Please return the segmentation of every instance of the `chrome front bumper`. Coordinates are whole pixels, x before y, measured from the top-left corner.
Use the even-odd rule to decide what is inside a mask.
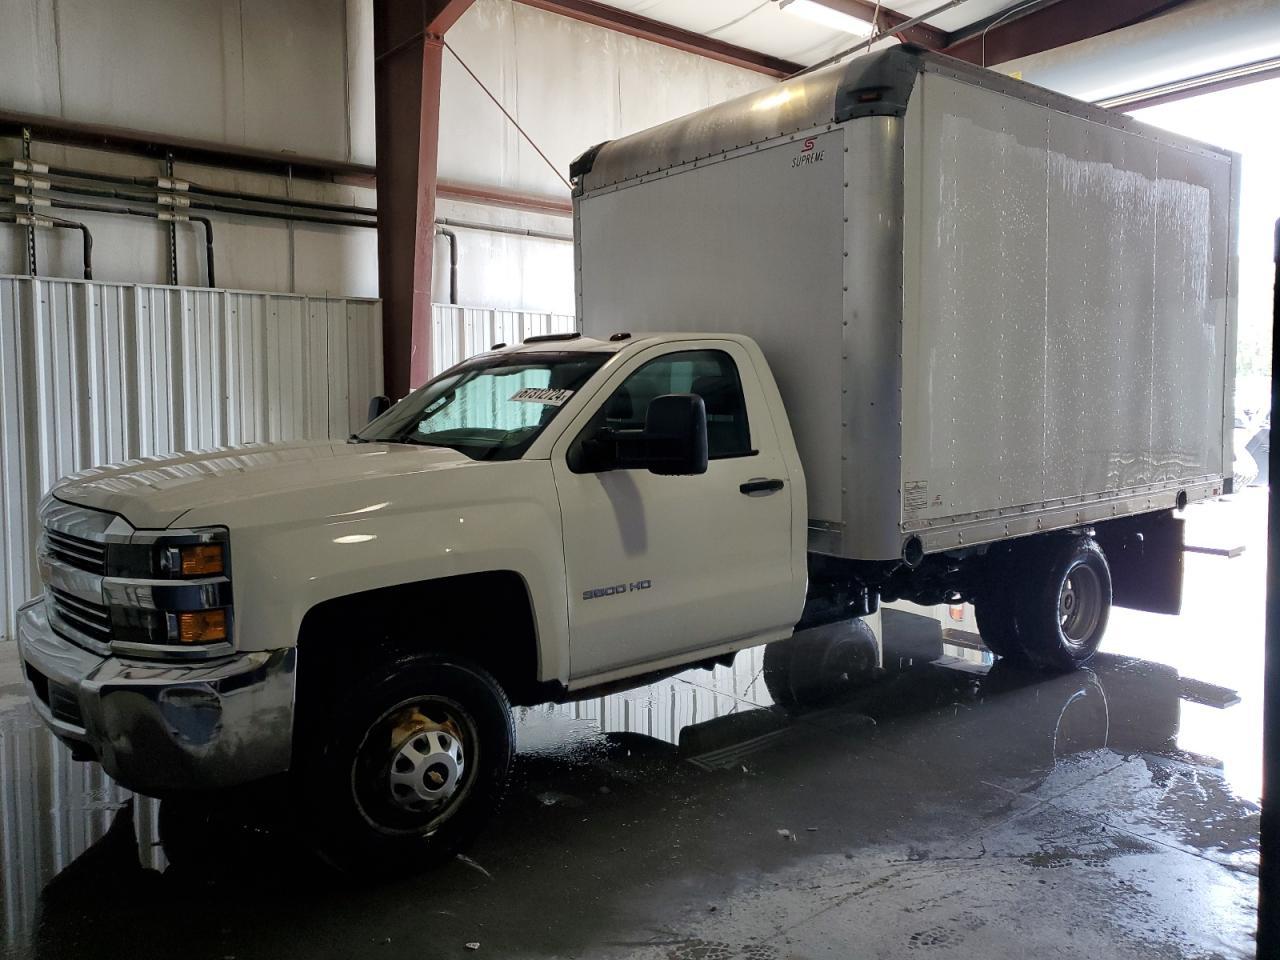
[[[108,774],[129,789],[148,795],[215,789],[243,783],[286,771],[290,764],[296,657],[295,648],[240,654],[211,662],[166,664],[104,656],[69,642],[51,629],[43,597],[18,609],[17,637],[28,691],[36,711],[60,738],[81,755],[87,751],[99,760]]]

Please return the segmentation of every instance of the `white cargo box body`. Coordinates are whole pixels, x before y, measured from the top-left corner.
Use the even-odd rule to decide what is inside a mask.
[[[575,162],[578,311],[582,332],[596,337],[618,331],[732,331],[757,338],[778,380],[806,472],[812,550],[866,561],[896,558],[915,536],[929,553],[1154,510],[1220,493],[1231,474],[1231,402],[1235,333],[1234,256],[1238,157],[1137,123],[1132,120],[951,59],[899,46],[595,148]]]

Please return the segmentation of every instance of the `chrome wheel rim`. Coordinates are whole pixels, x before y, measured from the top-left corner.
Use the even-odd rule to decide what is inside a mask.
[[[442,697],[424,696],[405,701],[387,711],[367,729],[352,765],[352,789],[361,813],[370,824],[385,832],[431,832],[458,809],[469,791],[474,778],[479,743],[475,724],[469,714],[457,703]]]
[[[1096,572],[1084,563],[1072,568],[1064,579],[1060,591],[1058,606],[1059,625],[1063,636],[1071,646],[1080,647],[1088,645],[1096,631],[1102,615],[1102,583]]]

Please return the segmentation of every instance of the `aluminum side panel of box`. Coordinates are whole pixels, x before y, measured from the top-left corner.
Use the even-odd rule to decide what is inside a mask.
[[[635,332],[729,332],[749,335],[759,342],[776,377],[807,476],[810,516],[838,524],[843,518],[841,486],[843,343],[842,333],[845,227],[842,203],[845,133],[839,128],[804,133],[771,144],[577,198],[582,333],[603,338],[623,328]]]
[[[926,72],[915,88],[907,116],[907,217],[905,246],[903,531],[935,530],[1007,511],[1018,516],[1053,503],[1193,484],[1228,471],[1221,436],[1229,339],[1227,320],[1232,158],[1059,112],[956,79]]]

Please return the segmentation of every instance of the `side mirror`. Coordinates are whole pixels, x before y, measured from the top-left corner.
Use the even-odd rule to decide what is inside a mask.
[[[615,466],[619,468],[644,468],[655,474],[675,476],[704,474],[708,467],[708,442],[705,405],[702,398],[695,394],[670,394],[657,397],[649,403],[644,431],[615,434],[616,452]]]
[[[368,405],[368,422],[371,422],[389,409],[391,405],[390,399],[382,394],[371,398]]]

